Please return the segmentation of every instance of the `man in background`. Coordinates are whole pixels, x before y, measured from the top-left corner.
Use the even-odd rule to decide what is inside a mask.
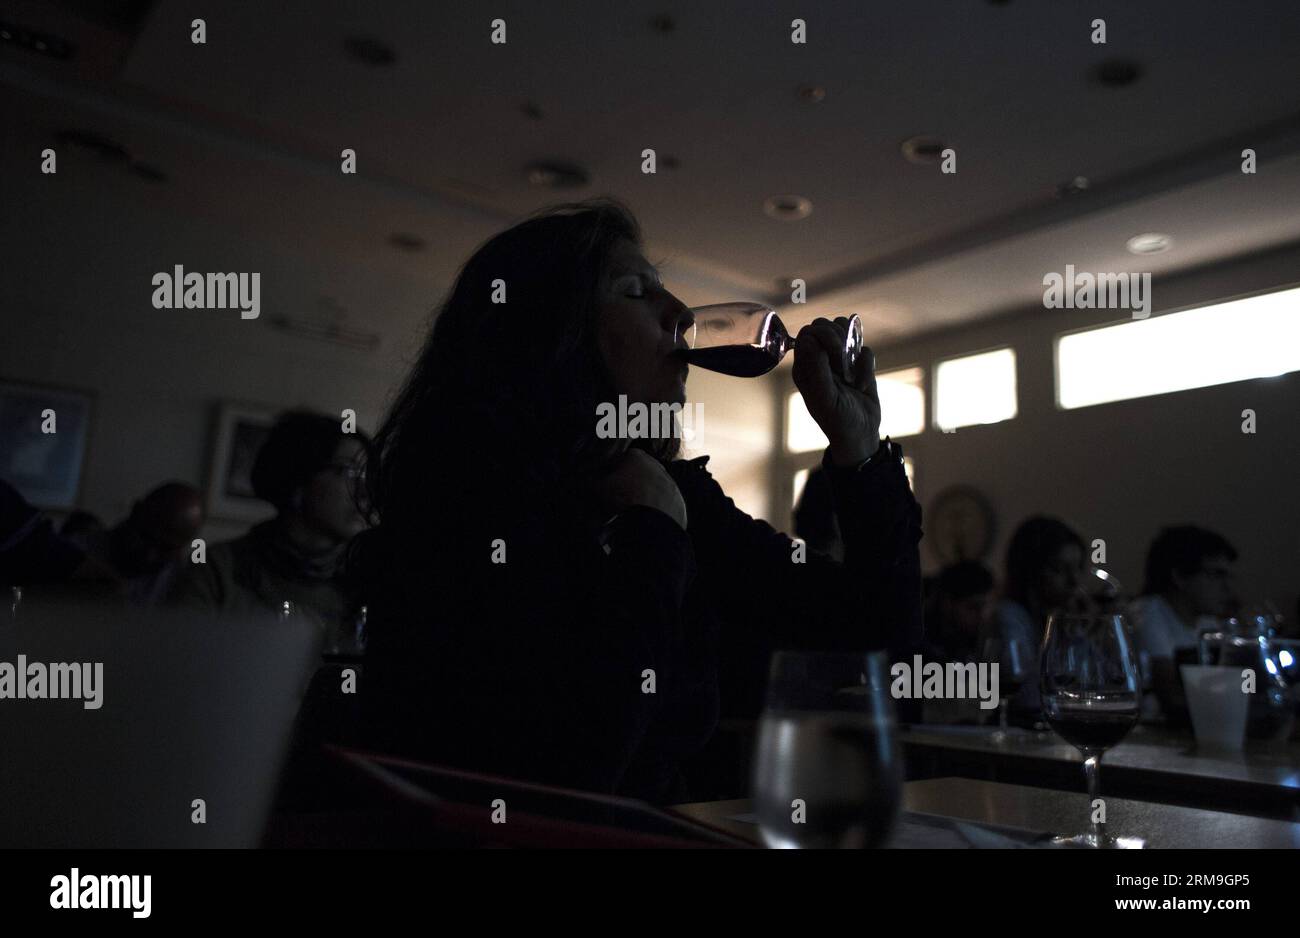
[[[90,555],[114,571],[123,584],[128,602],[137,605],[151,605],[162,599],[173,569],[184,561],[205,520],[202,494],[195,488],[183,482],[169,482],[155,488],[135,503],[127,517],[109,529],[72,537]]]
[[[989,628],[993,605],[994,578],[988,568],[978,561],[960,561],[946,567],[934,578],[925,608],[925,660],[963,662],[980,660],[980,638]]]
[[[1164,528],[1151,545],[1146,559],[1144,594],[1134,601],[1131,612],[1136,625],[1140,648],[1153,661],[1171,661],[1179,648],[1196,647],[1201,626],[1214,626],[1214,618],[1230,616],[1235,607],[1233,566],[1238,556],[1232,545],[1219,534],[1199,527],[1186,525]]]
[[[1144,694],[1143,715],[1150,719],[1163,713],[1169,719],[1182,720],[1186,704],[1177,674],[1178,651],[1197,647],[1200,630],[1217,626],[1216,617],[1230,616],[1236,605],[1233,582],[1237,552],[1225,538],[1214,532],[1191,525],[1164,528],[1150,546],[1146,561],[1143,595],[1134,600],[1128,612],[1136,630],[1145,684],[1154,693]]]
[[[116,581],[112,570],[90,556],[78,545],[56,533],[51,522],[12,486],[0,479],[0,592],[0,599],[9,610],[9,616],[16,616],[23,590],[30,587],[49,589],[57,587],[75,587],[82,595],[115,596]]]

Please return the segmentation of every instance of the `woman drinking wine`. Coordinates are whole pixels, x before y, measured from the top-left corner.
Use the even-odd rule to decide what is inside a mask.
[[[842,362],[849,321],[819,319],[798,333],[793,378],[830,443],[824,458],[847,551],[843,565],[798,548],[789,538],[739,510],[710,475],[704,459],[679,460],[679,438],[627,439],[597,433],[597,409],[620,399],[647,406],[684,403],[688,368],[682,352],[693,314],[662,283],[641,254],[639,226],[624,205],[602,199],[550,208],[490,239],[464,264],[422,352],[378,434],[366,477],[378,525],[358,539],[353,557],[368,604],[370,637],[363,702],[372,747],[493,774],[667,802],[687,798],[680,765],[708,742],[723,707],[730,713],[757,712],[769,653],[774,648],[913,651],[920,639],[919,509],[908,487],[897,445],[878,440],[880,409],[869,349],[848,369]]]

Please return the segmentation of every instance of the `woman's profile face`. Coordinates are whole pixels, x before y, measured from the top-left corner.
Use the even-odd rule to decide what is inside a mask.
[[[685,387],[688,366],[679,352],[686,347],[685,340],[676,337],[693,320],[689,309],[663,286],[658,273],[631,241],[618,242],[612,254],[601,287],[601,303],[598,311],[597,334],[598,347],[617,394],[627,395],[629,403],[656,404],[684,404],[686,397]]]
[[[315,528],[342,542],[359,533],[365,526],[365,520],[357,504],[356,496],[364,451],[360,443],[354,438],[340,440],[330,463],[315,474],[305,486],[302,513]]]
[[[1052,608],[1064,605],[1073,595],[1082,581],[1084,557],[1083,551],[1077,544],[1069,543],[1060,547],[1055,556],[1048,560],[1041,572],[1039,590],[1045,605]]]

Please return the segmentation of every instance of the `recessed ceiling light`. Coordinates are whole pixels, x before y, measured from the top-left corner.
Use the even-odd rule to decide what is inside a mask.
[[[394,49],[386,43],[373,37],[361,36],[347,37],[344,43],[344,48],[354,60],[371,67],[385,67],[390,66],[395,62],[396,56]]]
[[[406,251],[414,252],[422,250],[425,246],[426,242],[420,237],[416,235],[404,232],[397,232],[390,235],[389,242],[393,246]]]
[[[769,216],[784,221],[795,221],[808,217],[812,211],[812,203],[807,198],[797,195],[790,194],[770,197],[763,202],[763,211]]]
[[[530,184],[540,187],[560,189],[581,187],[589,182],[589,175],[585,170],[574,164],[549,161],[538,161],[525,166],[525,176]]]
[[[942,157],[942,152],[946,147],[942,140],[936,137],[925,135],[908,138],[900,146],[905,159],[914,164],[931,164],[939,162]]]
[[[1142,69],[1137,62],[1125,59],[1108,59],[1095,66],[1092,71],[1093,78],[1101,84],[1110,87],[1121,87],[1129,85],[1135,82],[1141,77]]]
[[[1081,194],[1090,188],[1090,181],[1087,177],[1081,176],[1077,176],[1072,179],[1064,183],[1060,184],[1057,188],[1057,194],[1061,197],[1068,197]]]
[[[1138,255],[1147,255],[1160,253],[1169,249],[1173,240],[1167,235],[1160,233],[1143,233],[1130,238],[1126,243],[1126,247],[1129,252]]]
[[[797,90],[797,94],[799,98],[807,103],[820,103],[826,98],[826,90],[824,86],[809,84],[802,84]]]

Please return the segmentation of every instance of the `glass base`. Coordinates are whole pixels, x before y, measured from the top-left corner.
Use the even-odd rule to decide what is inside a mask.
[[[1142,838],[1104,835],[1104,841],[1100,842],[1094,833],[1085,833],[1069,837],[1059,836],[1052,839],[1051,844],[1055,846],[1072,847],[1090,849],[1145,849],[1146,843]]]

